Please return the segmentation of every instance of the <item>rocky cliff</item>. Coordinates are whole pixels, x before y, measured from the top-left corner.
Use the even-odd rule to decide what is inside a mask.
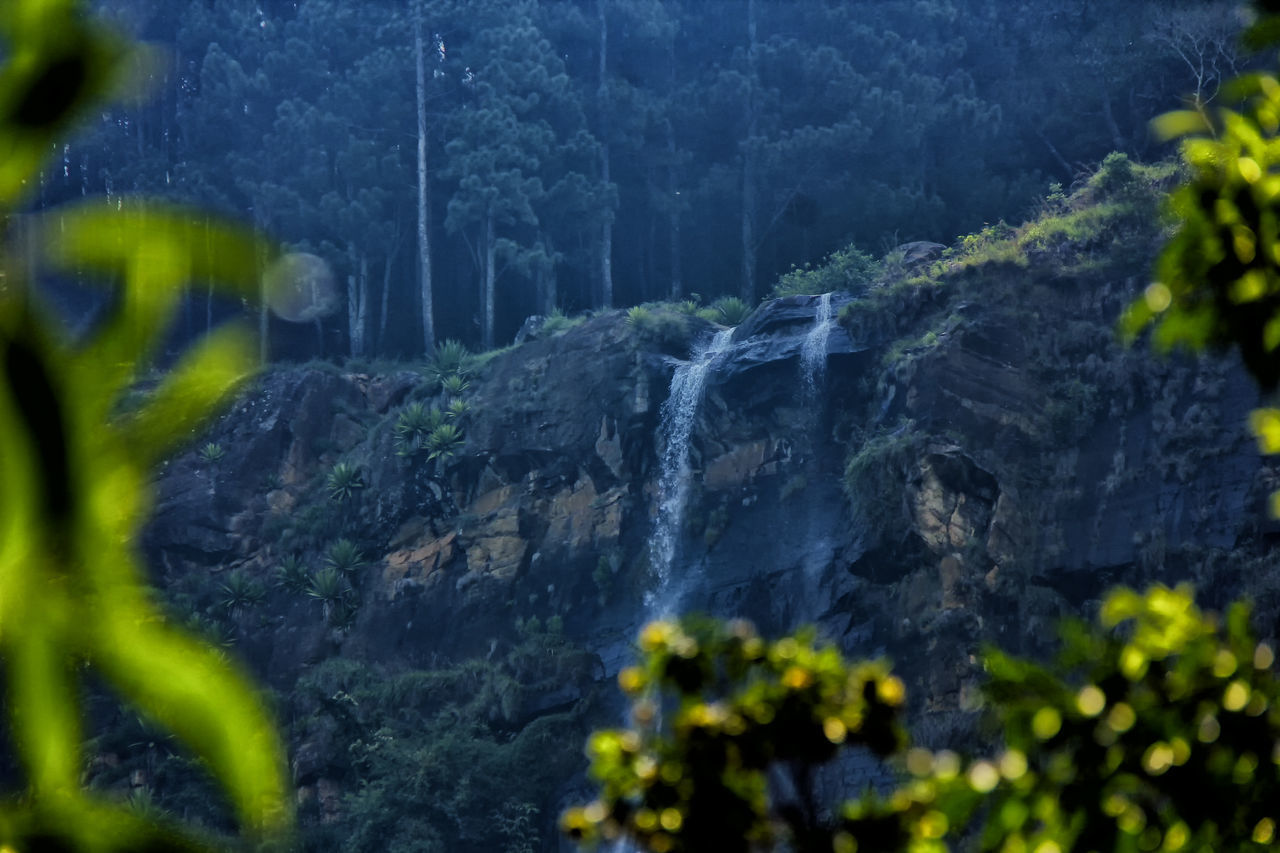
[[[1262,505],[1276,475],[1259,458],[1244,427],[1257,392],[1229,358],[1153,357],[1115,342],[1113,320],[1141,286],[1158,236],[1145,206],[1119,205],[1085,232],[993,228],[938,256],[901,253],[880,280],[827,296],[793,296],[765,302],[737,327],[708,368],[691,417],[687,486],[665,600],[687,610],[748,617],[774,633],[812,622],[852,656],[888,655],[909,683],[918,734],[934,746],[968,737],[983,644],[1039,655],[1051,646],[1058,617],[1088,609],[1109,584],[1193,579],[1211,606],[1244,592],[1257,596],[1261,628],[1273,632],[1277,577],[1265,565],[1268,530]],[[390,678],[488,662],[505,674],[458,684],[504,685],[486,722],[500,743],[517,742],[547,719],[567,721],[544,749],[572,755],[557,783],[543,786],[521,832],[552,846],[548,819],[574,783],[581,732],[616,713],[610,683],[641,623],[657,614],[652,539],[662,500],[663,410],[675,372],[706,347],[715,327],[671,307],[601,315],[476,360],[461,389],[407,367],[382,374],[322,364],[274,369],[159,479],[156,513],[144,545],[169,596],[197,616],[218,616],[242,656],[287,699],[297,780],[310,822],[345,827],[372,772],[352,756],[382,723],[344,718],[333,696],[357,696],[353,674],[332,681],[333,660]],[[446,408],[451,401],[466,441],[451,454],[406,453],[402,414],[411,406]],[[485,849],[484,833],[454,815],[457,837],[439,849]],[[346,579],[327,599],[314,580],[327,559]],[[350,540],[363,557],[351,566],[333,557],[336,540]],[[455,699],[418,699],[425,715]],[[255,583],[258,590],[236,605],[234,589]],[[821,326],[827,308],[841,319]]]

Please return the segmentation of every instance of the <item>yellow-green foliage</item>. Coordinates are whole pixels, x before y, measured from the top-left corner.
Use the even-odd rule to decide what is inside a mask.
[[[1247,102],[1243,113],[1220,107],[1213,116],[1191,111],[1169,113],[1157,120],[1156,129],[1167,138],[1182,138],[1181,153],[1192,178],[1172,195],[1172,207],[1180,226],[1158,261],[1155,281],[1131,307],[1122,325],[1131,336],[1153,324],[1155,343],[1161,347],[1184,346],[1192,348],[1239,346],[1246,365],[1265,388],[1274,388],[1280,379],[1280,360],[1275,356],[1280,343],[1280,178],[1280,79],[1270,74],[1255,74],[1235,82],[1235,94]]]
[[[787,762],[817,763],[831,758],[842,745],[861,745],[884,757],[899,747],[902,737],[897,718],[904,699],[903,685],[880,663],[847,664],[833,647],[816,647],[811,633],[767,643],[746,622],[720,623],[687,619],[681,623],[653,622],[640,633],[641,664],[619,673],[619,684],[632,701],[633,729],[597,731],[587,745],[591,775],[601,784],[598,800],[564,814],[561,825],[572,838],[592,843],[625,835],[652,851],[744,851],[770,845],[787,835],[770,809],[767,778],[769,768]]]
[[[1197,610],[1190,589],[1154,587],[1144,595],[1122,588],[1106,597],[1096,628],[1072,621],[1063,627],[1064,646],[1055,666],[1046,667],[993,652],[986,655],[990,680],[984,691],[1002,724],[1006,749],[997,756],[971,761],[919,751],[906,757],[914,777],[899,803],[914,836],[928,836],[922,827],[962,827],[980,814],[982,849],[1257,851],[1273,849],[1280,808],[1280,775],[1275,750],[1280,727],[1280,689],[1273,670],[1275,650],[1250,636],[1246,605],[1233,604],[1224,621]],[[926,850],[949,850],[941,838]]]
[[[251,371],[251,338],[241,327],[227,327],[194,346],[144,404],[114,419],[134,377],[155,350],[188,280],[217,280],[238,296],[256,295],[257,265],[268,249],[255,236],[188,211],[154,205],[89,203],[58,211],[52,221],[29,223],[46,265],[107,279],[120,286],[115,314],[75,347],[63,341],[24,280],[28,272],[6,257],[0,305],[0,653],[5,661],[5,693],[15,749],[27,776],[25,793],[0,806],[0,844],[15,850],[33,849],[34,839],[62,849],[105,850],[198,846],[195,836],[176,826],[159,826],[122,804],[100,799],[81,787],[83,760],[79,678],[87,664],[148,718],[186,743],[222,784],[247,832],[260,837],[282,833],[292,824],[284,752],[260,696],[219,651],[166,623],[144,582],[133,544],[149,507],[147,484],[154,464],[204,422]],[[0,73],[0,209],[7,221],[53,136],[103,93],[126,45],[91,28],[71,2],[16,0],[0,8],[7,63]]]
[[[1239,348],[1244,364],[1264,390],[1273,391],[1280,382],[1280,90],[1280,77],[1262,72],[1233,81],[1231,103],[1245,103],[1240,112],[1222,106],[1213,112],[1183,111],[1166,114],[1155,122],[1156,131],[1167,138],[1181,138],[1181,155],[1191,178],[1173,193],[1170,205],[1179,227],[1158,259],[1154,280],[1128,310],[1120,325],[1129,338],[1153,326],[1153,340],[1158,348]],[[1273,426],[1280,417],[1276,410],[1260,410],[1251,420],[1265,453],[1280,449]],[[1279,492],[1271,500],[1272,515],[1280,515]],[[1264,18],[1273,29],[1280,18]]]
[[[689,315],[683,312],[678,304],[662,302],[652,302],[634,306],[628,310],[626,318],[627,325],[637,339],[658,346],[679,346],[687,343],[695,327]]]
[[[795,267],[781,276],[773,289],[773,295],[779,297],[795,295],[814,295],[834,291],[850,291],[869,285],[880,277],[885,266],[855,246],[851,245],[832,253],[814,269],[809,266]]]
[[[1247,606],[1233,605],[1224,621],[1196,609],[1190,589],[1155,586],[1143,594],[1121,588],[1106,596],[1097,625],[1067,622],[1059,659],[1047,666],[988,651],[987,709],[1004,734],[1000,754],[978,758],[905,747],[896,724],[905,700],[902,686],[881,663],[848,663],[832,648],[818,648],[809,633],[766,643],[743,623],[654,622],[641,633],[642,663],[619,673],[619,683],[632,702],[632,729],[593,733],[587,748],[600,797],[563,815],[562,826],[571,837],[589,843],[625,836],[650,851],[789,849],[801,853],[862,850],[943,853],[970,839],[982,850],[1233,851],[1273,849],[1280,810],[1280,687],[1273,670],[1275,651],[1249,633]],[[774,807],[764,775],[768,767],[812,765],[855,743],[894,760],[904,779],[889,797],[869,794],[836,809],[834,818]]]
[[[1133,231],[1147,229],[1156,215],[1165,189],[1178,173],[1176,165],[1168,162],[1149,165],[1134,163],[1124,154],[1114,153],[1106,157],[1095,173],[1068,197],[1056,188],[1037,215],[1016,229],[1003,223],[985,226],[978,232],[960,237],[944,258],[929,269],[932,276],[992,265],[1027,266],[1033,255],[1054,252],[1063,253],[1059,260],[1072,269],[1089,263],[1088,250],[1104,248],[1106,260],[1124,259],[1128,254],[1147,252],[1146,244],[1129,246]]]

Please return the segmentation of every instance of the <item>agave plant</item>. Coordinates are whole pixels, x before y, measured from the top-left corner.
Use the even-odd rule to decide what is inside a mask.
[[[450,403],[444,412],[444,416],[451,420],[457,420],[463,417],[470,409],[470,405],[462,398],[455,398]]]
[[[446,376],[441,379],[441,388],[445,394],[451,397],[456,398],[465,392],[470,386],[463,375],[454,373]]]
[[[199,449],[198,454],[199,459],[205,464],[214,465],[221,461],[225,457],[225,452],[220,444],[213,442],[207,442]]]
[[[464,375],[469,371],[471,355],[466,346],[456,339],[449,339],[436,346],[434,356],[428,368],[428,373],[438,379],[442,380],[449,376]]]
[[[740,298],[732,296],[719,298],[710,306],[716,313],[719,323],[728,326],[736,326],[743,322],[751,312],[751,307]]]
[[[222,610],[233,618],[238,617],[251,608],[262,603],[265,598],[266,592],[262,584],[242,570],[238,569],[229,574],[221,587],[221,598],[218,603]]]
[[[325,560],[325,567],[337,571],[343,578],[350,578],[359,569],[368,564],[363,555],[354,542],[345,538],[341,538],[332,543],[327,552]]]
[[[156,823],[172,820],[174,816],[157,803],[149,788],[142,787],[131,790],[125,802],[125,806],[129,813],[139,819]]]
[[[276,567],[273,573],[273,577],[276,585],[288,591],[296,593],[306,592],[310,584],[311,578],[310,572],[303,560],[295,554],[284,557]]]
[[[222,621],[212,618],[200,613],[195,613],[188,618],[185,623],[187,629],[193,634],[203,638],[212,645],[222,648],[229,648],[235,644],[235,636]]]
[[[307,593],[311,597],[321,602],[324,620],[331,621],[335,613],[344,610],[349,599],[349,587],[341,573],[330,567],[325,567],[316,572],[311,578]]]
[[[425,448],[427,439],[433,430],[445,422],[443,413],[434,408],[429,408],[421,402],[414,402],[405,406],[397,417],[394,430],[397,455],[408,456]]]
[[[465,442],[465,436],[462,430],[456,424],[446,423],[434,429],[427,438],[426,445],[429,460],[438,460],[443,463],[454,458]]]
[[[365,486],[358,466],[341,460],[333,466],[326,478],[326,486],[329,492],[330,499],[334,501],[345,501],[350,499],[357,491]]]

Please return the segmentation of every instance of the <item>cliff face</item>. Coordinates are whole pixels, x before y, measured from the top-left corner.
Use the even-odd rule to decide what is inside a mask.
[[[1059,244],[1012,259],[974,257],[903,270],[895,283],[822,298],[802,295],[766,302],[738,327],[708,368],[688,432],[688,497],[675,526],[676,554],[662,590],[651,543],[664,499],[664,403],[680,364],[704,351],[714,329],[703,321],[668,313],[653,320],[611,313],[489,357],[469,376],[462,450],[444,463],[397,454],[396,417],[414,400],[444,406],[445,394],[415,370],[376,375],[321,366],[271,371],[205,438],[227,451],[216,463],[195,450],[171,462],[159,480],[156,515],[144,544],[166,587],[198,607],[211,607],[210,583],[238,569],[269,589],[264,603],[231,619],[244,657],[283,692],[320,662],[338,655],[384,672],[439,667],[442,662],[502,657],[532,625],[552,626],[584,654],[582,665],[525,685],[503,724],[516,730],[603,696],[641,622],[671,608],[750,617],[771,632],[813,622],[852,656],[889,655],[909,682],[921,738],[936,746],[963,735],[986,642],[1033,655],[1050,649],[1058,617],[1086,609],[1109,584],[1193,579],[1209,606],[1246,592],[1258,596],[1262,630],[1273,630],[1276,580],[1260,566],[1266,546],[1263,501],[1271,480],[1243,427],[1257,392],[1231,360],[1154,357],[1116,344],[1111,324],[1140,284],[1154,234],[1121,222],[1104,234],[1111,244]],[[294,733],[297,781],[320,799],[320,820],[339,820],[344,742],[315,728]],[[338,537],[356,543],[368,562],[350,571],[348,595],[331,601],[271,582],[272,572],[290,555],[317,569]],[[363,486],[333,500],[324,482],[339,461],[359,467]],[[828,307],[843,319],[822,329],[814,320]]]

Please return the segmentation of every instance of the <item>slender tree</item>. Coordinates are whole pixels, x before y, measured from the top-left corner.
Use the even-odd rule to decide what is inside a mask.
[[[611,185],[609,128],[608,17],[609,0],[597,0],[598,30],[598,49],[597,108],[599,125],[600,177],[601,184],[607,188]],[[600,254],[601,306],[607,309],[613,307],[614,295],[613,270],[613,234],[614,222],[611,210],[604,210],[601,219]]]
[[[741,245],[742,261],[741,298],[749,304],[755,303],[756,273],[756,205],[757,201],[759,112],[758,97],[759,80],[756,0],[746,0],[746,14],[747,48],[746,54],[747,68],[744,111],[746,118],[746,130],[742,145]]]
[[[427,99],[426,48],[423,35],[423,5],[419,1],[413,7],[416,79],[415,96],[417,123],[417,264],[421,307],[423,352],[428,355],[434,351],[435,339],[434,304],[431,255],[427,123]]]

